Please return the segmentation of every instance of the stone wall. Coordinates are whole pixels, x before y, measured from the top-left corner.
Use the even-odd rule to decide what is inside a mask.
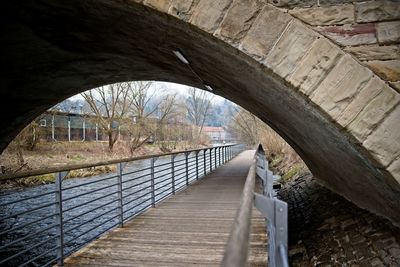
[[[340,46],[347,52],[353,55],[391,86],[400,92],[400,1],[396,0],[350,1],[342,0],[332,1],[316,0],[312,1],[276,0],[269,0],[270,3],[280,8],[284,11],[299,19]]]
[[[379,170],[386,170],[394,179],[385,179],[385,183],[390,184],[396,195],[399,191],[400,175],[400,97],[397,85],[400,79],[399,61],[400,19],[399,3],[395,1],[309,1],[286,1],[270,0],[266,2],[261,0],[185,1],[162,1],[144,0],[144,4],[177,17],[227,43],[243,52],[266,67],[266,71],[283,79],[305,98],[315,105],[360,148]],[[352,198],[351,186],[329,181],[326,176],[319,181],[335,191]],[[379,187],[379,181],[369,181]]]
[[[351,19],[347,5],[357,6],[351,2],[335,7],[343,17],[329,19],[335,24],[320,26],[308,25],[291,15],[295,11],[300,12],[305,6],[274,6],[263,0],[151,0],[139,1],[103,0],[93,1],[71,0],[44,0],[39,3],[30,1],[7,2],[2,10],[3,41],[3,88],[0,92],[0,150],[4,147],[21,128],[48,108],[69,96],[101,85],[130,80],[155,80],[175,82],[203,88],[205,83],[214,88],[213,92],[238,104],[252,112],[278,132],[302,157],[320,183],[351,200],[359,206],[385,216],[400,226],[400,94],[378,75],[342,47],[320,33],[315,27],[339,27],[338,23],[350,23]],[[324,4],[338,1],[319,1],[322,7],[314,6],[312,10],[321,24],[321,8],[334,8]],[[172,53],[177,48],[188,58],[190,65],[184,64]],[[8,102],[14,104],[10,113]],[[389,33],[389,39],[396,34]]]

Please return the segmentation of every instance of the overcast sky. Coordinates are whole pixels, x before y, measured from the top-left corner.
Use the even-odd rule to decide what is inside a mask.
[[[154,82],[152,86],[155,90],[165,90],[171,92],[175,92],[186,95],[190,87],[183,85],[174,83],[164,82]],[[224,100],[225,99],[217,95],[214,95],[213,102],[219,102]],[[70,100],[74,100],[83,99],[83,97],[79,94],[76,95],[71,97]]]

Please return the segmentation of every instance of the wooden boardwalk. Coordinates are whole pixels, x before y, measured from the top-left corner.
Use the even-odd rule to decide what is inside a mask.
[[[244,183],[255,151],[244,151],[238,156],[184,191],[180,192],[125,224],[123,228],[117,228],[73,254],[65,260],[65,266],[204,266],[219,266],[222,260],[225,245],[228,239],[238,206]],[[249,260],[249,266],[266,266],[266,239],[264,219],[257,210],[253,208],[251,242]]]

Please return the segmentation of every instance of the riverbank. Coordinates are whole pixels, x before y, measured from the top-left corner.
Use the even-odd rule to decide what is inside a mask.
[[[40,142],[33,151],[27,150],[22,150],[23,160],[22,164],[16,148],[12,147],[7,148],[0,156],[1,174],[7,174],[56,167],[78,164],[90,164],[98,162],[124,158],[155,154],[164,153],[157,144],[147,144],[130,153],[129,149],[125,142],[117,142],[112,152],[108,151],[108,142],[96,142],[92,141],[88,142],[76,141],[71,142]],[[4,181],[0,183],[1,187],[10,187],[31,186],[50,183],[54,182],[54,174],[47,174],[45,175],[36,176],[10,181]],[[116,165],[101,166],[71,171],[68,177],[87,177],[116,171]],[[205,145],[195,145],[182,142],[175,146],[174,151],[192,149],[207,146]]]

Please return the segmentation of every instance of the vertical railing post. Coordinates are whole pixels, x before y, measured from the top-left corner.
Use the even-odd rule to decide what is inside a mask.
[[[122,180],[123,170],[125,166],[125,164],[123,163],[119,163],[117,164],[118,176],[117,174],[118,182],[118,211],[119,215],[120,227],[123,227],[123,220],[124,222],[123,213],[123,206],[122,187]]]
[[[210,173],[212,170],[212,149],[211,147],[209,152],[210,164]]]
[[[55,182],[55,197],[56,213],[55,217],[56,221],[56,227],[57,241],[56,239],[57,247],[57,264],[58,266],[62,266],[64,262],[64,239],[63,222],[63,218],[62,195],[62,181],[66,176],[69,172],[58,172],[60,173],[56,173]]]
[[[176,155],[171,155],[171,170],[172,186],[172,194],[175,194],[175,164],[174,162]]]
[[[154,178],[155,180],[154,173],[154,169],[156,158],[152,157],[154,158],[151,158],[151,200],[152,206],[154,209],[155,205],[155,183]]]
[[[198,157],[199,151],[197,151],[195,152],[196,162],[196,180],[200,179],[199,178],[199,170]]]
[[[223,165],[225,162],[225,148],[227,147],[223,146],[222,151],[222,157]]]
[[[214,166],[216,170],[217,167],[217,148],[214,148]]]
[[[216,150],[216,166],[219,167],[220,166],[219,159],[219,147],[217,147]]]
[[[206,153],[207,149],[203,150],[203,157],[204,171],[204,175],[205,177],[207,173],[206,164]]]
[[[189,173],[188,158],[190,153],[186,152],[185,155],[185,159],[186,175],[186,186],[190,185],[189,184]]]
[[[274,223],[275,229],[275,248],[276,262],[277,266],[288,266],[287,262],[288,236],[288,218],[287,203],[281,200],[275,199],[275,219]]]
[[[220,147],[218,148],[219,154],[219,164],[221,167],[222,163],[222,156],[221,158],[222,152],[222,147]]]

